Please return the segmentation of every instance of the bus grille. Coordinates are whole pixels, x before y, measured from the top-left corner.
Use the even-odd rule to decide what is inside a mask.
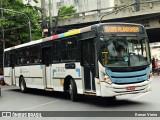
[[[114,72],[108,69],[109,70],[106,70],[107,73],[111,79],[114,84],[124,85],[125,84],[130,84],[143,82],[149,78],[147,77],[149,77],[147,73],[149,73],[149,68],[145,68],[147,69],[137,71],[127,72]]]

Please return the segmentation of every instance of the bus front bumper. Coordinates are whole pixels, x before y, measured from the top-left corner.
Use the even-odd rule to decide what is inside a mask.
[[[143,82],[132,84],[119,85],[115,84],[110,84],[103,82],[101,82],[101,96],[104,97],[109,97],[121,95],[129,94],[144,93],[150,91],[151,91],[151,83],[152,79],[148,79],[150,80],[147,80]],[[129,89],[128,91],[128,88],[135,88],[133,89]]]

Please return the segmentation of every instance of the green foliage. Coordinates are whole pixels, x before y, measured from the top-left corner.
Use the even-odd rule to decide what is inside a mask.
[[[19,3],[23,3],[23,0],[17,0]]]
[[[33,7],[30,5],[29,4],[25,5],[23,4],[22,0],[2,0],[2,7],[6,9],[10,9],[11,10],[26,13],[24,14],[16,13],[8,11],[4,11],[3,14],[3,18],[6,20],[0,20],[0,33],[2,30],[1,28],[4,28],[5,32],[5,40],[8,41],[9,41],[10,45],[8,46],[11,46],[19,42],[22,43],[28,42],[30,41],[29,32],[29,21],[28,17],[30,18],[31,24],[32,36],[32,40],[36,40],[41,38],[41,27],[39,23],[38,25],[38,21],[39,21],[41,17],[39,9],[37,7]],[[3,36],[0,36],[0,40],[2,37]],[[1,17],[0,19],[2,19],[1,15],[0,17]],[[36,1],[38,0],[34,0]]]
[[[77,11],[74,6],[72,6],[72,5],[68,7],[64,6],[60,7],[59,9],[59,13],[60,19],[64,19],[76,17],[76,11]]]

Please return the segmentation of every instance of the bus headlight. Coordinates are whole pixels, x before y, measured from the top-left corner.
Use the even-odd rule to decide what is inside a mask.
[[[104,81],[108,83],[111,83],[112,82],[110,78],[108,77],[110,76],[104,76]]]

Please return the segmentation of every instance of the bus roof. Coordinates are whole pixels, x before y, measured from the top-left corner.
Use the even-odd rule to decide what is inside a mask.
[[[60,38],[66,37],[78,34],[86,32],[91,31],[91,26],[87,26],[89,27],[86,27],[78,29],[71,30],[67,32],[55,35],[48,37],[38,40],[33,41],[19,45],[5,49],[4,51],[9,51],[10,50],[19,48],[28,46],[40,43],[51,40],[59,39]]]
[[[91,27],[94,26],[106,25],[110,25],[114,24],[118,25],[122,24],[127,25],[136,25],[144,27],[140,24],[130,23],[115,22],[111,22],[109,23],[102,23],[96,24],[86,27],[85,27],[78,29],[70,30],[67,32],[55,35],[48,37],[38,40],[33,41],[19,45],[5,49],[4,51],[8,51],[10,50],[19,48],[28,46],[40,43],[47,41],[53,40],[61,38],[70,36],[86,32],[91,31]]]
[[[143,25],[135,23],[131,23],[119,22],[108,22],[110,23],[105,23],[95,24],[98,25],[109,25],[113,24],[118,25],[133,25],[142,26],[143,28]]]
[[[37,40],[26,43],[15,46],[8,48],[7,48],[3,51],[9,51],[10,50],[19,48],[31,45],[37,44],[42,42],[42,39],[38,40]]]

